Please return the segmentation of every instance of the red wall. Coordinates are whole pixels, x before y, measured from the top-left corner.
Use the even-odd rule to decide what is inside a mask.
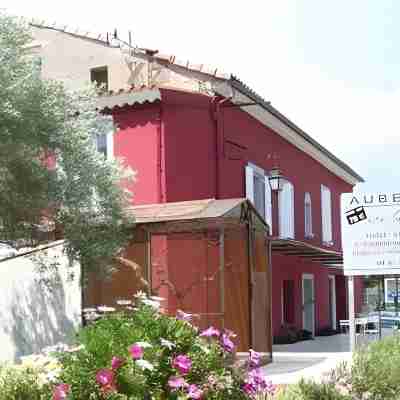
[[[161,129],[160,114],[160,104],[155,104],[150,106],[140,107],[134,109],[130,108],[123,108],[113,113],[114,120],[118,127],[114,140],[114,153],[115,157],[122,158],[125,165],[133,169],[136,173],[136,181],[126,186],[133,192],[133,204],[145,204],[158,203],[161,197],[160,178],[160,133]]]
[[[321,183],[330,188],[332,196],[333,249],[340,250],[340,193],[352,191],[352,187],[332,173],[319,163],[238,108],[222,108],[219,118],[220,135],[223,146],[218,157],[219,170],[218,189],[216,175],[217,163],[216,125],[209,96],[170,90],[161,90],[163,103],[122,110],[114,114],[120,127],[115,140],[115,154],[122,157],[138,172],[137,181],[133,186],[136,204],[145,203],[168,202],[214,198],[218,192],[220,198],[230,198],[245,197],[245,166],[249,161],[267,170],[271,169],[275,163],[270,156],[277,156],[279,166],[285,176],[293,183],[295,192],[295,232],[297,240],[304,240],[304,192],[311,192],[314,239],[308,242],[321,246]],[[331,270],[314,263],[307,263],[294,257],[275,255],[273,259],[273,331],[277,335],[281,324],[281,289],[283,279],[295,279],[296,303],[296,325],[301,329],[301,273],[313,273],[315,277],[317,330],[329,325],[328,272],[333,275],[335,270]],[[168,247],[168,263],[173,262],[170,273],[186,276],[189,268],[195,273],[195,265],[189,266],[193,256],[191,246],[182,246],[169,242]],[[346,306],[344,277],[337,280],[337,320],[343,315]]]

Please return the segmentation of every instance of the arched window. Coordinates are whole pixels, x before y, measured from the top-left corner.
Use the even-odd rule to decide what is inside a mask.
[[[312,216],[312,207],[311,196],[309,192],[305,193],[304,203],[304,207],[305,225],[305,238],[313,238]]]

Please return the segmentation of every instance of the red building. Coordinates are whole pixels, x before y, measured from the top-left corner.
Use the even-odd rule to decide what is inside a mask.
[[[353,170],[324,148],[274,108],[233,76],[216,79],[219,89],[212,94],[190,91],[158,85],[109,94],[100,100],[100,108],[112,113],[117,129],[113,145],[114,156],[125,158],[125,163],[137,171],[137,180],[132,187],[135,204],[145,204],[207,199],[223,199],[248,197],[270,226],[272,234],[267,243],[271,252],[272,282],[272,324],[274,336],[282,335],[288,325],[316,333],[327,328],[337,328],[339,319],[346,317],[346,282],[341,269],[340,193],[352,191],[354,185],[363,180]],[[194,259],[191,246],[182,246],[167,239],[159,242],[157,247],[165,267],[184,272]],[[284,177],[282,191],[272,191],[268,179],[277,166]],[[181,74],[194,74],[193,70],[168,62],[163,68],[173,68]],[[174,307],[171,295],[164,292],[164,296],[169,296],[169,306]]]

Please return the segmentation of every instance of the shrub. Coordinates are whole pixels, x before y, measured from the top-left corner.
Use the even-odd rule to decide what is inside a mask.
[[[57,384],[54,388],[54,398],[58,400],[68,393],[70,400],[127,399],[220,399],[244,400],[261,395],[265,398],[274,392],[274,386],[267,382],[258,367],[260,355],[250,350],[248,368],[240,368],[231,362],[234,352],[233,333],[226,330],[221,332],[215,328],[211,327],[201,332],[189,322],[191,316],[181,312],[176,319],[160,313],[156,302],[141,295],[138,298],[137,309],[133,312],[128,310],[110,314],[82,329],[78,336],[81,347],[77,351],[59,353],[58,357],[63,367]],[[56,398],[57,391],[62,393]]]
[[[351,400],[351,397],[340,393],[335,387],[335,385],[328,383],[318,383],[311,381],[306,381],[302,380],[297,384],[288,386],[277,394],[276,400]]]
[[[0,400],[48,400],[51,396],[51,389],[50,382],[54,372],[57,367],[57,363],[53,360],[49,358],[39,356],[37,360],[31,358],[19,365],[9,366],[3,366],[0,370]]]
[[[400,388],[400,335],[396,335],[373,343],[368,346],[357,351],[353,357],[353,361],[351,369],[351,383],[353,392],[359,399],[363,396],[378,400],[395,399],[399,398]]]

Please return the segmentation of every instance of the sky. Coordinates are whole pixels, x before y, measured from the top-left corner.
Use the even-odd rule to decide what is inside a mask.
[[[177,58],[210,65],[236,75],[290,119],[349,165],[365,179],[367,183],[356,186],[359,191],[399,191],[396,183],[400,178],[400,169],[396,168],[400,145],[400,123],[398,118],[400,98],[400,24],[400,1],[394,0],[261,0],[249,0],[245,2],[233,0],[187,0],[119,1],[114,3],[97,0],[41,1],[0,0],[0,7],[11,13],[57,23],[93,32],[110,32],[117,28],[120,36],[127,37],[128,31],[132,32],[133,42],[140,47],[154,48],[164,53],[175,54]]]

